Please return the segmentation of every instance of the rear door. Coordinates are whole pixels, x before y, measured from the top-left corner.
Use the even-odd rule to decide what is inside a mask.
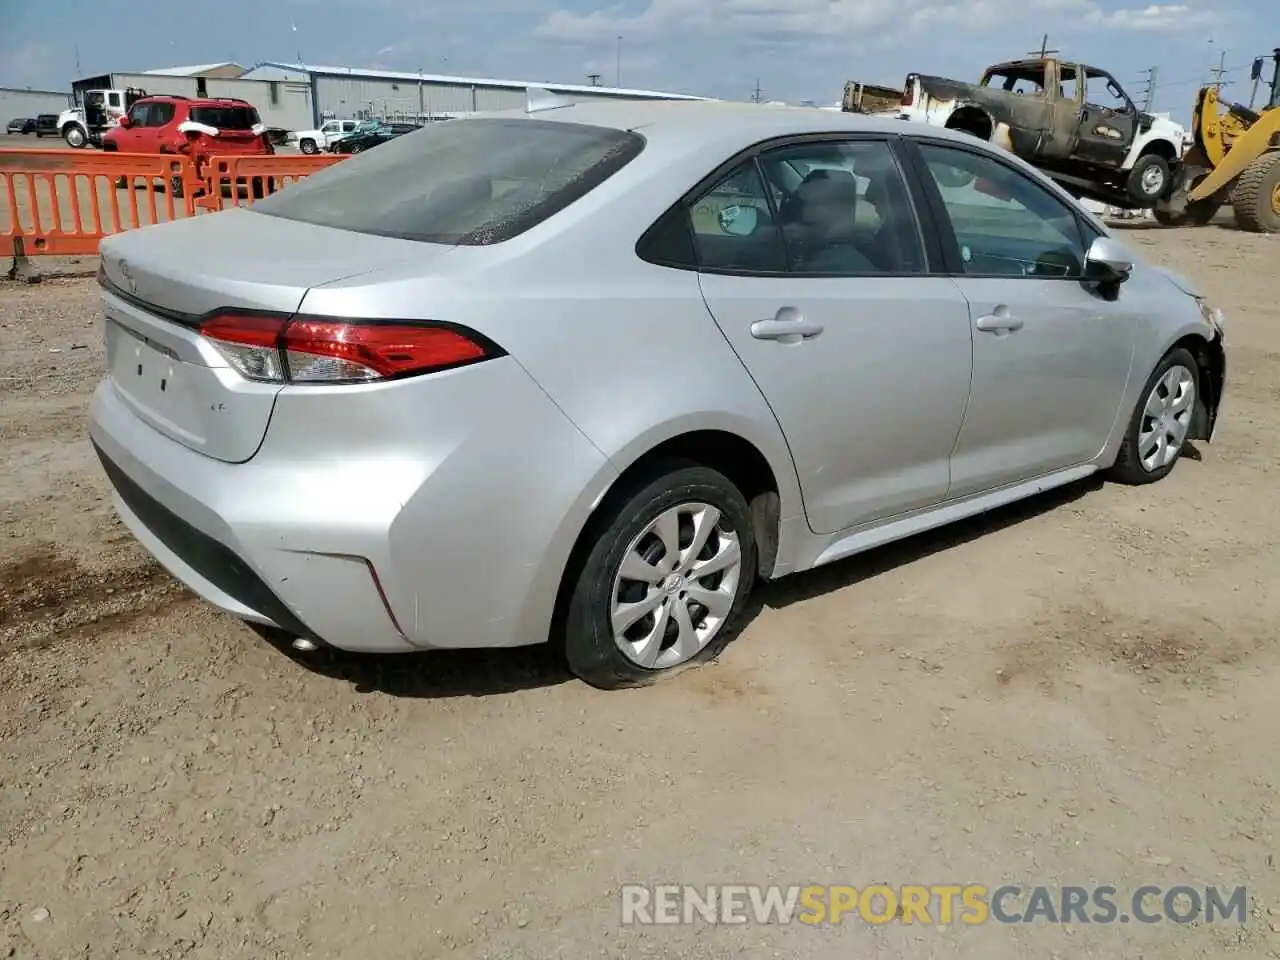
[[[816,533],[829,533],[940,502],[949,486],[948,461],[963,415],[970,382],[971,344],[966,301],[951,279],[930,273],[919,223],[889,137],[808,140],[745,159],[689,205],[703,294],[711,314],[770,404],[785,434],[797,467],[809,524]]]

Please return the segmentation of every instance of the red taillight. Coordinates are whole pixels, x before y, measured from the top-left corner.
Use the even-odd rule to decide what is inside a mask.
[[[908,75],[904,87],[904,91],[901,100],[901,106],[911,106],[914,101],[914,86],[915,74]]]
[[[426,322],[350,321],[316,318],[291,319],[255,315],[227,314],[215,316],[202,324],[200,330],[239,373],[249,379],[269,382],[319,384],[368,382],[417,375],[477,362],[500,354],[499,350],[479,336],[448,326]]]

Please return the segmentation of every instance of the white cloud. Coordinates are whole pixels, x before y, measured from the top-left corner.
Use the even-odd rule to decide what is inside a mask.
[[[1147,31],[1174,31],[1192,29],[1213,23],[1217,18],[1209,10],[1196,10],[1184,4],[1165,5],[1153,4],[1142,8],[1128,8],[1109,11],[1093,8],[1087,15],[1086,20],[1091,25],[1109,29]]]
[[[559,8],[544,18],[533,31],[536,38],[566,44],[589,44],[615,40],[621,34],[628,43],[653,43],[707,33],[727,45],[749,37],[784,43],[793,39],[816,43],[834,39],[843,42],[847,51],[855,50],[860,43],[944,28],[968,31],[1017,28],[1019,23],[1067,30],[1082,23],[1117,30],[1162,30],[1195,29],[1212,15],[1182,3],[1106,10],[1098,0],[962,0],[938,3],[927,0],[652,0],[640,13],[629,14],[616,4],[581,13]]]

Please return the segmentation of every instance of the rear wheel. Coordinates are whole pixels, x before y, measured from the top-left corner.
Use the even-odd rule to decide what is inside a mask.
[[[1232,194],[1233,212],[1237,226],[1243,230],[1256,233],[1280,233],[1280,150],[1262,155],[1251,162],[1239,176]]]
[[[1129,485],[1139,485],[1158,481],[1170,473],[1180,457],[1195,414],[1199,383],[1199,371],[1195,360],[1187,350],[1177,347],[1164,356],[1148,379],[1129,424],[1112,472],[1113,479]]]
[[[595,687],[609,689],[646,685],[685,666],[713,658],[730,641],[745,619],[744,607],[755,580],[756,546],[748,506],[741,493],[723,474],[705,467],[672,462],[632,489],[610,516],[594,532],[594,539],[572,582],[565,625],[565,653],[572,672]]]

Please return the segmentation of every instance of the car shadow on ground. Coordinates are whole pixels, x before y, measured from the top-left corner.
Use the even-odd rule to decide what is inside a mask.
[[[355,654],[331,649],[302,652],[293,650],[289,634],[255,625],[254,629],[280,652],[310,672],[350,683],[358,693],[383,693],[402,698],[481,697],[561,684],[574,679],[557,648],[550,644],[502,650],[463,650],[384,655]],[[755,591],[747,611],[746,627],[763,608],[777,609],[868,580],[900,567],[1064,507],[1101,488],[1105,481],[1097,476],[827,565],[765,584]],[[1189,443],[1184,453],[1187,459],[1200,460],[1200,452]]]

